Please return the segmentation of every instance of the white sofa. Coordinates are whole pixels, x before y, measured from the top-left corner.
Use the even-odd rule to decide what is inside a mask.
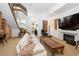
[[[28,42],[29,38],[28,40],[29,36],[31,37],[33,42],[35,43],[33,44],[36,44],[33,50],[33,56],[47,56],[47,52],[44,47],[39,41],[35,35],[30,35],[26,33],[23,37],[19,42],[16,47],[17,55],[19,55],[19,53],[23,47],[27,44],[28,44]],[[21,46],[21,47],[20,48],[20,46]]]

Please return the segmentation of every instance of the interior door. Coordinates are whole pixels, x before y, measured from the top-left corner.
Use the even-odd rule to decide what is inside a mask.
[[[47,20],[43,20],[43,31],[44,29],[46,33],[48,30],[48,21]]]

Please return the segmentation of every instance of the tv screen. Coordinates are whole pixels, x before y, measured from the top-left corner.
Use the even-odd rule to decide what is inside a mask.
[[[79,13],[78,13],[68,16],[58,19],[59,25],[59,29],[68,30],[75,30],[79,29]]]

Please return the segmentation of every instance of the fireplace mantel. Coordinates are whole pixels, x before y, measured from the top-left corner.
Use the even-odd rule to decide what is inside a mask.
[[[75,31],[69,30],[60,30],[61,34],[62,33],[68,34],[75,35],[79,34],[79,31]]]

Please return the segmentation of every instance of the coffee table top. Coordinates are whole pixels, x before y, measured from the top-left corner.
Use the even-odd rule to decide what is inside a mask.
[[[65,47],[64,46],[64,45],[59,43],[59,42],[56,41],[51,38],[51,39],[46,37],[45,39],[45,37],[40,39],[42,40],[50,47],[54,49],[59,48]]]

